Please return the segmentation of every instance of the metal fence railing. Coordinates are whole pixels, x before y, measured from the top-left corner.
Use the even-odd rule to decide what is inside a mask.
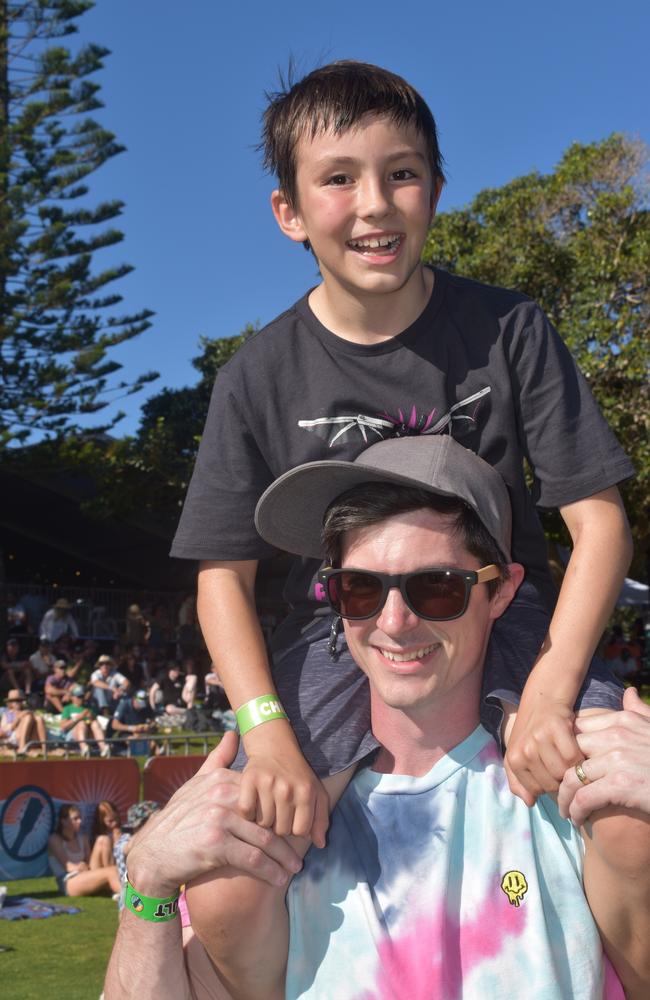
[[[108,760],[113,756],[118,757],[146,756],[132,752],[133,745],[146,744],[148,748],[152,744],[161,745],[163,755],[170,755],[171,746],[183,746],[186,755],[190,753],[190,747],[201,746],[205,756],[214,745],[215,738],[219,738],[224,734],[208,731],[178,735],[156,734],[144,734],[133,739],[107,738],[102,740],[90,739],[83,740],[88,746],[97,749],[100,742],[109,746]],[[21,760],[30,749],[38,749],[43,755],[43,760],[56,756],[57,759],[67,759],[79,757],[79,750],[76,741],[64,741],[53,739],[44,741],[34,740],[27,742],[24,752],[20,756],[14,750],[14,760]]]

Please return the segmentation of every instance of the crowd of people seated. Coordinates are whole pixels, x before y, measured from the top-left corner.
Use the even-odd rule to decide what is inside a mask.
[[[182,726],[191,717],[193,729],[197,729],[196,711],[205,725],[198,728],[211,728],[213,715],[218,718],[231,709],[213,665],[205,665],[200,657],[166,658],[164,649],[113,643],[111,653],[100,652],[95,640],[86,640],[73,646],[65,636],[54,642],[42,638],[35,652],[26,659],[19,660],[15,655],[13,638],[6,642],[13,666],[5,668],[16,686],[9,689],[0,716],[0,753],[13,756],[38,754],[41,742],[72,744],[85,758],[94,754],[107,756],[120,750],[110,740],[129,741],[131,753],[141,755],[155,752],[155,745],[151,738],[158,731]],[[21,672],[18,664],[30,663],[31,672]]]

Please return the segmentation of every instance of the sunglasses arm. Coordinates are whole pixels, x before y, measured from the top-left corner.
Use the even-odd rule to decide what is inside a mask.
[[[490,581],[500,576],[500,568],[495,564],[490,564],[484,567],[483,567],[477,571],[477,583],[482,583]]]

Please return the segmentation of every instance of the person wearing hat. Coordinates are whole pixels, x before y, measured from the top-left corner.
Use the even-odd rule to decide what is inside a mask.
[[[302,873],[285,887],[300,863],[285,841],[242,817],[237,808],[240,775],[223,769],[233,760],[237,740],[228,733],[197,775],[181,789],[131,848],[126,904],[106,982],[106,1000],[136,998],[146,986],[152,995],[210,997],[233,995],[251,998],[466,997],[517,996],[595,1000],[629,997],[642,999],[650,989],[650,844],[647,832],[650,819],[650,710],[628,692],[624,709],[578,719],[575,732],[585,759],[565,772],[558,804],[544,793],[530,809],[509,788],[500,748],[478,721],[485,653],[492,625],[508,606],[525,572],[510,554],[510,507],[506,487],[496,471],[450,438],[382,442],[325,476],[320,462],[301,467],[272,486],[257,508],[258,529],[272,544],[301,554],[326,551],[327,564],[319,576],[333,612],[341,617],[349,650],[369,683],[374,750],[353,777],[333,812],[326,848],[308,852]],[[191,928],[184,928],[185,968],[180,963],[181,938],[174,922],[178,885],[187,882]],[[278,698],[263,697],[248,710],[263,722],[283,713]],[[220,885],[209,885],[209,866],[216,868]]]
[[[155,713],[149,703],[147,692],[143,689],[139,689],[128,696],[121,698],[117,705],[111,720],[111,728],[113,735],[122,736],[131,742],[131,753],[135,755],[145,755],[148,751],[155,752],[155,744],[141,737],[156,731]]]
[[[110,753],[109,747],[104,738],[104,732],[97,719],[94,709],[85,703],[86,689],[81,685],[75,683],[70,690],[70,702],[64,706],[61,716],[61,731],[67,740],[76,741],[79,745],[82,757],[90,757],[90,747],[87,741],[92,738],[97,742],[101,757],[107,757]]]
[[[53,643],[66,636],[77,639],[79,635],[78,625],[71,613],[73,605],[65,598],[59,598],[51,608],[44,614],[39,627],[39,636],[48,639]]]
[[[41,751],[36,748],[26,751],[27,744],[31,741],[43,742],[47,739],[44,720],[28,708],[25,694],[19,689],[10,689],[5,700],[5,706],[0,713],[0,741],[19,756],[27,753],[31,756],[37,756]]]
[[[96,668],[90,676],[90,685],[92,689],[92,696],[94,701],[100,709],[108,709],[109,713],[113,712],[116,702],[128,691],[128,680],[117,669],[116,661],[108,654],[101,654],[96,662]]]

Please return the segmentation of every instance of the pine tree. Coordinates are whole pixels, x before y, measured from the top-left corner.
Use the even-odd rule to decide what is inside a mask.
[[[89,115],[103,106],[98,97],[99,85],[88,78],[101,68],[109,50],[92,43],[73,53],[58,40],[77,32],[76,20],[93,6],[92,0],[0,0],[0,371],[0,447],[11,441],[26,440],[35,432],[61,433],[74,426],[76,416],[101,410],[115,393],[132,394],[157,375],[146,373],[129,383],[108,378],[122,366],[106,357],[108,349],[145,331],[150,325],[151,310],[144,310],[134,315],[118,315],[115,310],[123,297],[105,287],[133,270],[127,263],[103,269],[96,267],[96,251],[116,245],[123,237],[120,231],[106,224],[121,214],[122,202],[112,200],[90,208],[86,203],[89,175],[124,148]],[[115,424],[121,413],[101,429]]]

